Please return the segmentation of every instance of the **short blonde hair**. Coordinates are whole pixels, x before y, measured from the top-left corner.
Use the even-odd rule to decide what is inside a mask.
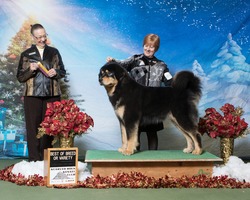
[[[158,35],[154,34],[149,34],[145,36],[143,42],[143,46],[149,44],[154,46],[155,48],[155,52],[159,49],[160,45],[160,37]]]

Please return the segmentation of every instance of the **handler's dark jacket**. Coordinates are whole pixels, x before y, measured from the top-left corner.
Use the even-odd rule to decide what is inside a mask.
[[[25,50],[21,55],[17,71],[17,77],[18,81],[25,84],[24,92],[24,96],[35,96],[39,97],[50,96],[57,96],[61,95],[59,79],[65,76],[66,72],[60,53],[57,49],[46,45],[43,54],[43,59],[41,59],[39,52],[36,46],[32,45],[29,49]],[[57,75],[51,78],[45,76],[38,68],[35,72],[30,70],[30,62],[37,62],[40,61],[44,66],[48,70],[52,68],[56,69]]]
[[[138,54],[140,55],[134,55],[124,60],[114,60],[122,66],[127,69],[133,79],[137,82],[143,85],[147,86],[156,87],[160,87],[162,82],[167,86],[170,85],[171,80],[167,80],[164,75],[167,72],[169,72],[169,70],[164,62],[158,59],[154,56],[153,58],[149,58],[147,57],[143,54]]]

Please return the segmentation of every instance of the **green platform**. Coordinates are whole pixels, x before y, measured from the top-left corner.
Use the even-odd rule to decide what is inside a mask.
[[[125,156],[121,154],[121,153],[117,151],[107,150],[88,150],[86,154],[85,161],[86,162],[94,162],[98,161],[109,162],[131,162],[135,161],[137,162],[156,161],[154,162],[161,161],[171,162],[174,161],[222,161],[222,159],[208,152],[204,152],[200,155],[196,155],[184,153],[183,152],[182,150],[167,150],[145,151],[141,151],[129,156]]]

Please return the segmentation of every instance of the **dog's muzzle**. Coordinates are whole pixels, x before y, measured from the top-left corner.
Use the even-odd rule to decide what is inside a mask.
[[[104,76],[103,75],[99,75],[99,84],[102,85],[103,85],[103,78]]]

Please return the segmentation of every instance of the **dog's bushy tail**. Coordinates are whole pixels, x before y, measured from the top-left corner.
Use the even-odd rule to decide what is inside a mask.
[[[183,92],[188,90],[188,91],[192,92],[197,100],[199,100],[202,94],[201,87],[201,83],[200,79],[196,76],[190,71],[182,71],[178,73],[174,76],[174,78],[172,82],[172,87],[179,91],[179,92]]]

